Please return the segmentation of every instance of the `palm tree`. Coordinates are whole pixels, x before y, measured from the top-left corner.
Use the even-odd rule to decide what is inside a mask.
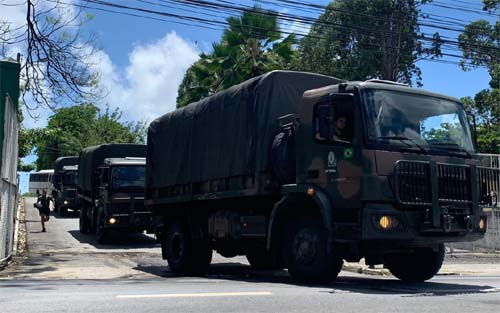
[[[283,39],[277,23],[278,13],[256,7],[251,10],[246,11],[239,17],[230,17],[226,20],[229,26],[224,30],[220,43],[212,44],[213,51],[209,54],[201,54],[200,59],[189,68],[179,88],[179,95],[177,99],[177,106],[181,107],[191,102],[196,101],[249,79],[260,75],[272,70],[281,69],[287,69],[295,56],[294,45],[296,41],[294,35],[290,34]]]

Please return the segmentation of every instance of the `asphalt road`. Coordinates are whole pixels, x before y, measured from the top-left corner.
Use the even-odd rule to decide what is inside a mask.
[[[252,270],[243,258],[224,259],[216,256],[207,277],[177,277],[171,274],[161,258],[160,250],[153,237],[141,235],[116,236],[114,243],[110,245],[98,245],[90,235],[81,235],[78,231],[78,222],[76,218],[52,218],[47,226],[48,233],[40,233],[40,226],[32,205],[28,202],[27,226],[29,250],[28,257],[0,273],[0,312],[198,312],[443,312],[500,312],[500,276],[438,276],[429,282],[420,284],[405,284],[391,277],[366,276],[342,271],[338,281],[325,285],[302,285],[294,283],[285,271],[270,272]]]

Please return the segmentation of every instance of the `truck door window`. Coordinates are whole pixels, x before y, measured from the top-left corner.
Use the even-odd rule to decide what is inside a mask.
[[[342,143],[351,143],[354,135],[354,117],[352,97],[349,94],[341,97],[333,97],[326,101],[317,104],[314,109],[313,134],[314,139],[319,142]]]

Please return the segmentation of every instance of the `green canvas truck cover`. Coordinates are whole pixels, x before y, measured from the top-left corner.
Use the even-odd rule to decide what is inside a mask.
[[[60,157],[55,160],[54,165],[54,173],[62,171],[64,166],[74,165],[78,165],[79,161],[79,157],[77,156],[69,156],[65,157]]]
[[[298,113],[303,91],[343,82],[339,79],[311,73],[284,71],[274,71],[249,80],[216,94],[162,116],[152,122],[148,130],[148,145],[146,179],[146,189],[163,187],[242,175],[252,175],[269,170],[270,147],[274,137],[279,131],[278,118],[284,115]]]
[[[80,191],[87,192],[92,192],[97,187],[97,183],[94,181],[95,177],[95,172],[99,166],[101,166],[106,158],[140,157],[146,157],[146,146],[137,144],[102,144],[104,145],[93,146],[85,148],[81,151],[79,158],[78,171],[78,182],[77,186]]]

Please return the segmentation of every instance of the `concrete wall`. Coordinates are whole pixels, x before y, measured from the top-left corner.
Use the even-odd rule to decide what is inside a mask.
[[[465,243],[459,243],[449,244],[450,248],[462,249],[474,251],[491,252],[500,251],[500,208],[496,208],[492,209],[484,209],[487,216],[487,230],[484,238],[478,241]]]

